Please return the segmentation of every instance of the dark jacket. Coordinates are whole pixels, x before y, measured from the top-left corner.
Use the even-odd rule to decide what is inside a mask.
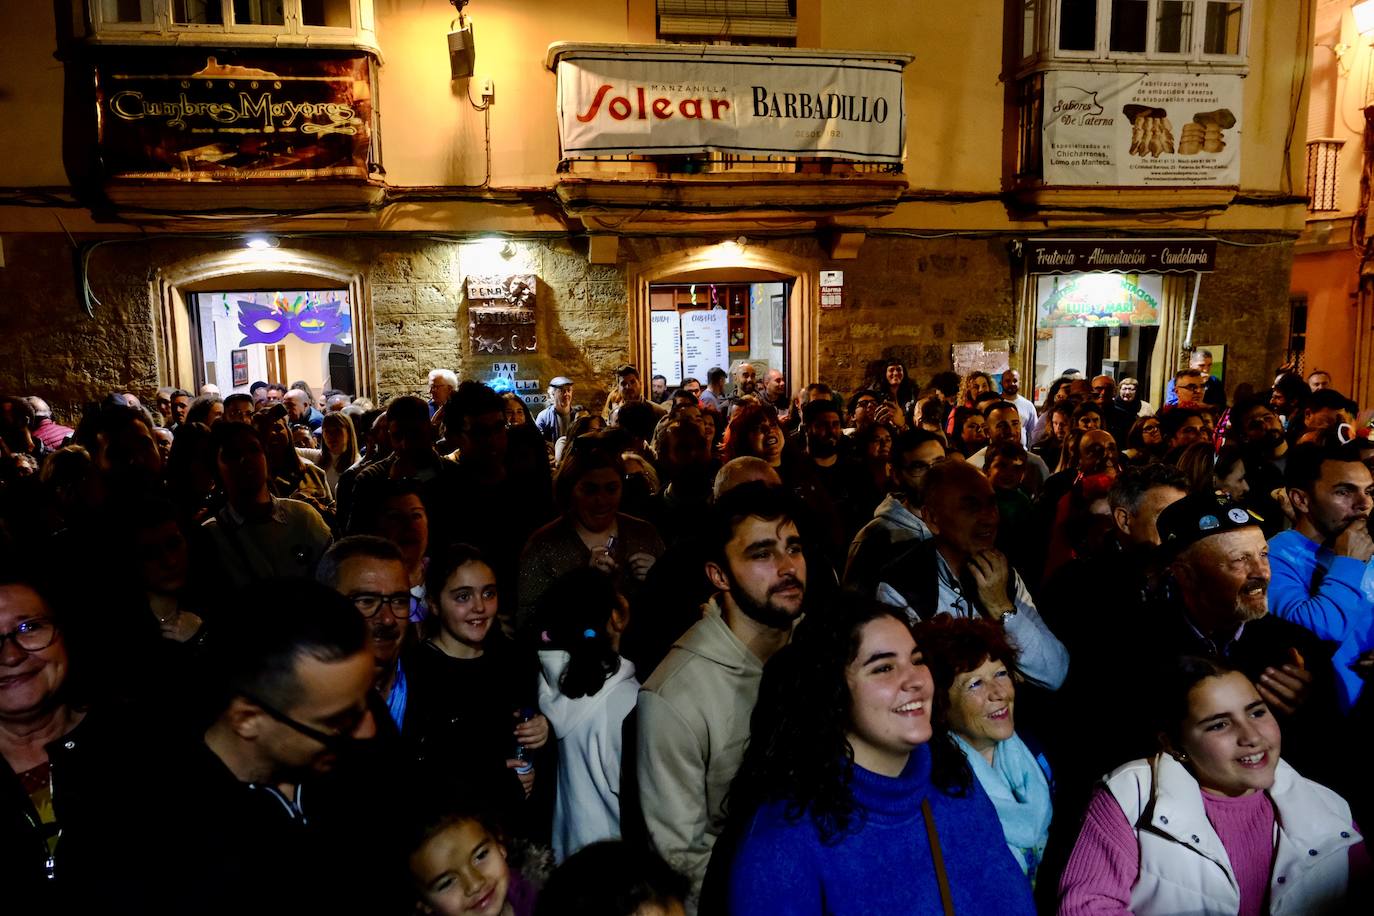
[[[44,825],[27,792],[4,758],[0,756],[0,887],[4,888],[7,913],[56,912],[73,884],[68,864],[71,832],[80,833],[82,824],[101,821],[107,815],[102,803],[108,797],[109,775],[105,764],[111,751],[129,737],[122,726],[123,716],[103,708],[90,711],[76,728],[45,747],[50,767],[50,782],[56,825]],[[56,849],[50,858],[48,840],[52,831],[60,831]]]

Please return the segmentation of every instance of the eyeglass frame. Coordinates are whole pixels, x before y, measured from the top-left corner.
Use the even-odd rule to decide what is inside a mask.
[[[408,591],[403,593],[399,592],[386,595],[375,593],[364,592],[346,596],[360,614],[366,619],[371,619],[379,613],[384,604],[389,605],[391,615],[398,619],[409,619],[413,609],[414,596]],[[377,605],[370,612],[359,605],[358,601],[376,599]],[[399,603],[404,600],[404,612],[398,612]]]
[[[297,720],[255,696],[245,692],[240,692],[239,696],[258,707],[270,718],[303,736],[315,741],[328,749],[334,750],[353,741],[351,736],[357,725],[350,731],[331,734],[316,729]],[[364,709],[363,718],[367,715],[368,710]]]
[[[49,618],[31,618],[21,621],[16,629],[5,633],[0,633],[0,651],[3,651],[4,643],[12,639],[17,647],[27,654],[33,654],[49,648],[56,640],[58,633],[58,629],[55,623]],[[42,624],[48,627],[51,635],[44,645],[34,648],[28,648],[18,640],[21,630],[27,624]]]

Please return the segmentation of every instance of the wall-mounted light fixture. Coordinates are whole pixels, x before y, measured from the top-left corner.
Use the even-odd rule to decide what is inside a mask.
[[[465,19],[463,11],[469,0],[449,0],[458,12],[458,18],[451,23],[447,38],[451,77],[454,80],[467,78],[473,76],[475,65],[475,48],[472,24]]]
[[[250,235],[245,240],[245,244],[247,248],[256,251],[263,251],[273,249],[278,247],[278,240],[272,237],[264,235]]]

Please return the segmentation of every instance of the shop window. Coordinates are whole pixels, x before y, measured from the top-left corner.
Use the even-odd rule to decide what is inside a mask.
[[[656,0],[658,37],[660,41],[796,47],[796,0]]]
[[[297,37],[299,44],[315,44],[323,38],[334,46],[343,43],[375,50],[373,0],[89,0],[91,31],[95,39],[129,41],[136,32],[138,41],[180,43],[189,35],[242,36],[247,40],[260,39],[278,45]]]
[[[1038,58],[1043,64],[1056,60],[1104,60],[1186,64],[1203,63],[1238,65],[1245,63],[1247,25],[1253,4],[1249,0],[1014,0],[1023,24],[1021,59]]]

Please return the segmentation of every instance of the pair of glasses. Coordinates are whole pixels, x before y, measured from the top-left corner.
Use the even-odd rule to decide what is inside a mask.
[[[371,618],[385,605],[393,616],[399,619],[408,618],[411,610],[412,596],[408,591],[389,595],[384,595],[373,593],[360,593],[349,596],[356,609],[366,618]]]
[[[51,645],[55,638],[57,630],[51,620],[39,618],[21,621],[15,629],[6,633],[0,633],[0,651],[6,640],[12,640],[22,650],[29,653],[40,651]]]
[[[352,728],[346,728],[340,732],[332,734],[321,731],[298,721],[269,704],[250,694],[242,693],[244,698],[259,708],[271,718],[301,735],[317,742],[329,749],[336,750],[344,749],[355,743],[352,734],[357,725]],[[367,715],[365,709],[359,718],[359,723]]]
[[[1203,386],[1199,385],[1178,385],[1177,388],[1185,390],[1195,391],[1199,391],[1203,390]]]

